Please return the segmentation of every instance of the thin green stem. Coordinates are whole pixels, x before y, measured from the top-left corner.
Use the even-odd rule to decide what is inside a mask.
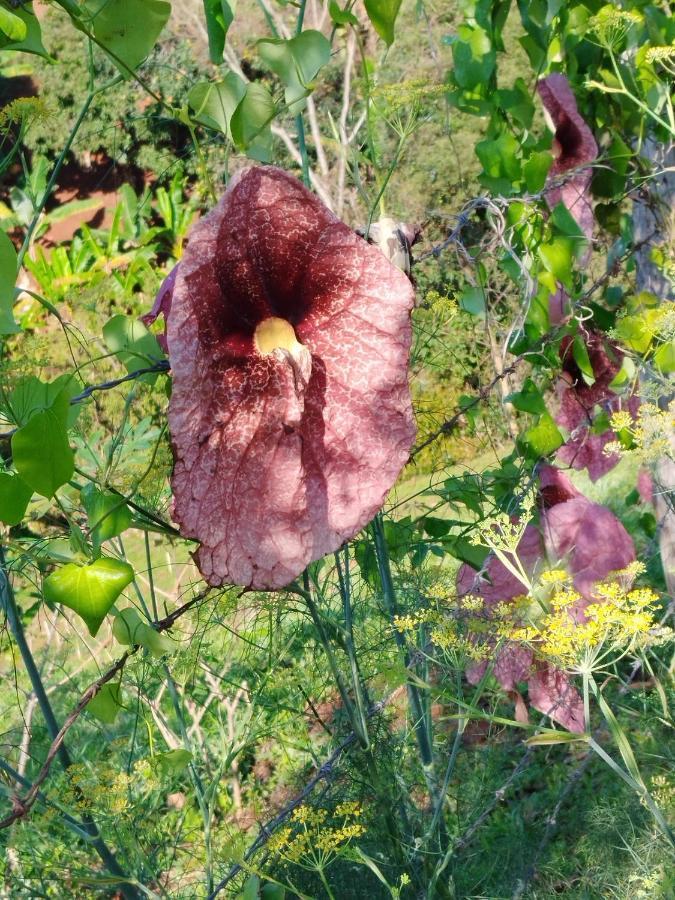
[[[345,568],[343,573],[339,552],[334,553],[338,575],[339,585],[343,606],[345,641],[346,651],[349,659],[353,690],[361,726],[361,732],[365,740],[364,749],[368,749],[370,745],[367,723],[367,702],[364,696],[361,674],[359,668],[354,639],[353,626],[353,619],[351,601],[351,586],[349,568],[348,546],[345,546]]]
[[[443,799],[439,792],[435,776],[432,744],[423,702],[418,687],[407,677],[407,691],[414,723],[414,729],[423,772],[432,802],[435,806],[442,805]],[[410,664],[410,658],[404,636],[394,627],[394,621],[397,610],[396,598],[381,513],[378,513],[372,524],[376,556],[385,604],[397,645],[407,671]],[[444,821],[440,818],[440,838],[443,845],[447,844],[447,833]]]
[[[363,733],[360,720],[354,709],[354,705],[350,697],[326,631],[318,608],[313,596],[308,573],[304,571],[303,576],[303,585],[304,589],[302,593],[315,626],[320,641],[323,647],[334,679],[344,706],[353,729],[362,747],[367,748],[369,744],[367,733]]]

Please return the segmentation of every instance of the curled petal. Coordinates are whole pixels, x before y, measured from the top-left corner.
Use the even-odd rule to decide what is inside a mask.
[[[201,542],[195,559],[210,584],[234,583],[261,589],[281,588],[299,575],[308,563],[336,549],[372,519],[408,457],[415,433],[407,377],[413,291],[407,277],[339,220],[293,177],[273,167],[256,167],[233,179],[219,204],[194,226],[175,281],[167,335],[174,380],[169,415],[175,462],[173,477],[174,514],[183,534]]]
[[[179,262],[165,278],[160,287],[150,312],[141,316],[141,320],[146,326],[150,326],[157,319],[160,314],[164,316],[165,324],[165,329],[164,334],[157,335],[157,341],[164,352],[168,354],[168,349],[166,337],[166,325],[171,310],[171,306],[174,287],[180,264]]]
[[[591,130],[578,112],[576,101],[566,76],[560,73],[553,73],[538,82],[537,88],[545,108],[555,129],[553,150],[556,157],[548,175],[548,180],[554,183],[546,190],[546,201],[552,210],[561,200],[575,219],[584,234],[590,241],[593,233],[594,216],[589,194],[592,171],[588,168],[579,168],[587,165],[597,159],[598,147]],[[559,185],[554,184],[566,173],[576,169],[580,170]]]

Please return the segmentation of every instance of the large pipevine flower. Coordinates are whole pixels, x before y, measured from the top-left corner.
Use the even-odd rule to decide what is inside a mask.
[[[275,589],[291,583],[309,563],[334,550],[360,530],[374,516],[407,459],[415,433],[407,376],[414,294],[408,278],[343,223],[293,177],[275,167],[255,167],[234,178],[217,206],[193,227],[185,254],[153,313],[168,311],[166,340],[174,380],[168,415],[174,454],[174,516],[183,534],[200,542],[195,558],[206,581],[214,585],[233,583],[260,589]]]

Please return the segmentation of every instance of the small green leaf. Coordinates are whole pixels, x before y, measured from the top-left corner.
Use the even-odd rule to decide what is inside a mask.
[[[330,0],[329,7],[329,13],[332,20],[335,24],[339,26],[351,24],[354,25],[358,25],[358,18],[353,13],[346,9],[341,9],[336,0]]]
[[[130,372],[149,367],[165,357],[155,336],[148,331],[144,324],[134,317],[122,315],[116,315],[109,320],[103,328],[103,338],[108,348]],[[140,376],[139,380],[153,384],[157,377],[154,372]]]
[[[483,167],[483,171],[480,176],[480,180],[492,191],[506,195],[512,194],[515,189],[515,184],[521,179],[521,164],[518,158],[519,143],[514,136],[509,133],[504,133],[495,139],[491,140],[484,140],[476,144],[475,151]]]
[[[577,334],[574,338],[573,343],[573,358],[581,372],[585,375],[591,384],[595,381],[595,375],[586,345],[581,335]]]
[[[401,6],[402,0],[364,0],[366,11],[369,18],[376,32],[385,42],[389,47],[393,43],[395,38],[394,29],[395,23]]]
[[[471,286],[464,288],[459,299],[459,304],[462,309],[472,315],[483,318],[485,317],[486,309],[486,303],[485,294],[483,288],[479,286]]]
[[[506,399],[509,402],[518,410],[535,414],[541,414],[547,411],[544,399],[541,392],[532,379],[528,377],[523,384],[521,391],[510,394]]]
[[[624,316],[618,319],[616,325],[616,331],[620,339],[626,346],[640,354],[644,354],[649,350],[654,334],[653,328],[650,326],[649,317],[644,314],[628,315]]]
[[[26,24],[18,15],[2,6],[0,6],[0,30],[11,42],[21,42],[27,37],[27,28]]]
[[[538,249],[539,256],[544,265],[567,289],[571,290],[573,285],[574,242],[570,239],[565,237],[557,237],[546,243],[541,244]]]
[[[234,18],[234,2],[230,3],[226,0],[203,0],[211,62],[218,64],[222,63],[226,37]]]
[[[3,406],[8,418],[18,427],[24,426],[38,412],[50,409],[61,393],[65,394],[69,401],[79,390],[78,383],[73,375],[66,373],[49,382],[43,382],[35,376],[28,376],[18,379]],[[77,405],[69,404],[66,423],[69,427],[73,425],[81,409]]]
[[[246,84],[235,72],[230,72],[219,82],[199,82],[192,87],[188,95],[188,102],[194,113],[195,119],[213,129],[220,131],[231,139],[230,121],[234,112],[246,93]]]
[[[125,77],[130,77],[138,66],[150,53],[171,12],[171,4],[162,0],[85,0],[83,10],[89,17],[88,25],[92,28],[95,38],[109,54],[117,67]]]
[[[482,567],[489,552],[488,548],[472,544],[471,542],[464,538],[460,537],[448,537],[443,539],[442,544],[448,553],[463,562],[466,563],[478,571]]]
[[[532,152],[529,157],[524,163],[522,169],[526,187],[529,193],[539,193],[544,187],[549,170],[553,162],[553,157],[549,151]]]
[[[458,86],[466,91],[482,87],[487,85],[494,71],[496,62],[496,54],[487,31],[477,24],[462,24],[457,31],[457,37],[452,40],[452,51],[454,66],[452,73],[453,79]]]
[[[14,301],[17,272],[17,254],[12,242],[4,231],[0,231],[0,335],[14,334],[22,331],[14,319],[12,309]]]
[[[192,761],[192,753],[184,749],[176,749],[157,754],[153,758],[154,763],[163,776],[178,774],[185,770]]]
[[[99,490],[93,483],[89,483],[81,490],[81,498],[87,514],[95,555],[99,555],[100,546],[103,542],[123,533],[132,523],[132,515],[123,498],[109,491]]]
[[[260,895],[262,900],[285,900],[286,894],[286,890],[282,885],[267,883],[261,889]]]
[[[0,474],[0,521],[9,526],[17,525],[22,519],[33,493],[32,489],[16,474],[4,472]]]
[[[137,611],[131,606],[117,612],[113,624],[113,635],[118,642],[125,646],[133,646],[138,645],[143,647],[154,657],[159,658],[176,650],[176,643],[163,634],[157,631],[140,617]]]
[[[257,45],[261,58],[286,86],[285,101],[290,113],[297,114],[303,110],[306,104],[306,98],[311,91],[311,83],[323,66],[329,61],[331,50],[329,41],[319,31],[307,30],[293,38],[285,40],[263,39]]]
[[[521,438],[530,457],[536,459],[547,456],[563,444],[563,438],[553,419],[549,413],[543,413],[536,424],[525,431]]]
[[[124,707],[121,683],[107,683],[102,686],[98,692],[89,702],[86,708],[88,712],[106,724],[113,724],[120,710]]]
[[[109,611],[122,592],[134,578],[134,571],[128,563],[110,558],[102,558],[83,566],[72,563],[66,565],[52,573],[44,582],[43,591],[45,599],[51,603],[59,603],[71,609],[84,620],[91,635],[95,636]]]
[[[74,472],[74,456],[69,444],[66,426],[70,404],[67,391],[62,391],[50,407],[33,415],[27,423],[16,431],[11,440],[12,453],[14,464],[18,473],[26,484],[44,497],[51,498],[59,487],[69,481]]]
[[[257,82],[249,82],[246,87],[246,92],[229,121],[233,141],[238,150],[246,152],[248,156],[261,162],[268,162],[271,158],[271,136],[270,123],[276,113],[276,108],[272,97],[268,89],[263,85]]]
[[[665,375],[669,375],[675,372],[675,341],[672,340],[665,343],[658,348],[654,354],[654,362],[658,369]]]

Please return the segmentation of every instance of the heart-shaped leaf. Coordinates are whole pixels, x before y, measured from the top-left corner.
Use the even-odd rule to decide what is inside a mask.
[[[26,484],[44,497],[51,498],[57,489],[67,482],[72,477],[74,470],[74,457],[68,441],[67,428],[68,415],[70,404],[67,390],[63,390],[49,408],[36,413],[13,435],[11,445],[14,464],[18,473]]]
[[[17,254],[13,244],[4,231],[0,231],[0,334],[12,334],[17,333],[21,330],[14,320],[12,310],[14,299],[14,293],[17,271]]]
[[[133,568],[125,562],[109,558],[102,558],[83,566],[72,563],[68,564],[51,574],[44,582],[43,591],[45,599],[52,603],[59,603],[73,610],[84,620],[92,636],[96,635],[105,617],[123,590],[134,578]]]
[[[103,685],[95,696],[87,705],[87,711],[104,723],[109,724],[113,724],[119,712],[123,707],[123,695],[120,683],[108,683]]]
[[[101,491],[93,484],[89,483],[81,491],[82,502],[87,512],[94,550],[94,555],[99,555],[101,543],[123,533],[131,525],[132,519],[130,511],[123,498],[109,491]]]

